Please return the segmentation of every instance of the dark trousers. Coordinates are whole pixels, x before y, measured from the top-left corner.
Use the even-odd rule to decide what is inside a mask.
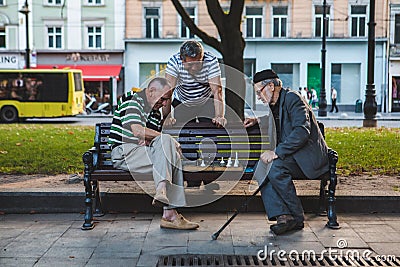
[[[264,179],[268,179],[270,181],[261,190],[261,195],[267,215],[270,220],[276,220],[276,217],[283,215],[292,215],[297,221],[304,221],[304,211],[300,200],[297,195],[295,187],[291,177],[306,178],[306,177],[293,158],[294,157],[289,156],[284,159],[286,160],[275,159],[272,164],[266,164],[260,160],[257,165],[256,170],[254,175],[260,185]]]
[[[338,108],[336,104],[336,99],[332,99],[332,104],[330,112],[333,112],[334,108],[336,113],[337,111],[338,113]]]
[[[215,113],[214,104],[214,98],[209,98],[204,104],[195,106],[187,106],[181,102],[175,99],[173,100],[172,105],[174,108],[174,117],[178,123],[184,124],[191,121],[195,121],[197,117],[198,121],[209,121],[213,118]]]

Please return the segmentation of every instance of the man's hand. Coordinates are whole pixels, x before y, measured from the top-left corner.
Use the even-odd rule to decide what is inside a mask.
[[[143,139],[139,139],[138,144],[140,146],[149,146],[151,142],[151,141]]]
[[[176,142],[175,143],[176,150],[180,157],[183,158],[183,154],[181,146],[179,142],[174,139],[172,139]]]
[[[224,127],[226,125],[227,121],[224,117],[214,117],[212,120],[213,123],[218,127]]]
[[[175,124],[176,124],[176,119],[171,117],[168,117],[164,120],[163,125],[163,126],[167,126],[165,127],[171,126]]]
[[[247,128],[252,126],[258,123],[258,119],[254,117],[250,118],[246,118],[243,123],[244,127]]]
[[[279,157],[274,153],[276,152],[269,150],[268,150],[264,152],[263,152],[260,157],[261,160],[266,164],[272,163],[273,160]]]

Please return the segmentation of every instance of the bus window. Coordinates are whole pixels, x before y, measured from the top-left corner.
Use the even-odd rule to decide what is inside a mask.
[[[64,73],[49,73],[51,74],[46,74],[44,77],[43,85],[43,89],[41,93],[40,94],[41,96],[40,101],[47,102],[68,102],[68,74]]]
[[[83,90],[82,85],[82,77],[80,73],[74,73],[74,79],[75,87],[75,91],[81,91]]]

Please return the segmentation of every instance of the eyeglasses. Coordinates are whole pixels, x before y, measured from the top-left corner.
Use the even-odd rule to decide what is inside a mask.
[[[172,98],[167,98],[161,97],[159,100],[159,101],[164,102],[164,101],[168,101]]]
[[[260,96],[262,92],[268,84],[264,85],[261,89],[255,91],[257,96]]]

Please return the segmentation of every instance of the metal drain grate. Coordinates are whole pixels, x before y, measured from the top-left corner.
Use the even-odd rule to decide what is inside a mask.
[[[318,255],[315,259],[309,258],[303,258],[301,257],[297,260],[293,260],[285,258],[285,260],[280,260],[275,256],[262,261],[257,258],[257,256],[249,255],[187,255],[183,254],[181,255],[160,256],[157,266],[161,267],[164,266],[226,266],[234,267],[241,266],[341,266],[345,267],[363,266],[367,267],[372,266],[400,266],[400,257],[385,259],[375,257],[371,257],[368,259],[360,258],[356,259],[340,256],[329,257],[327,256],[322,257]]]

